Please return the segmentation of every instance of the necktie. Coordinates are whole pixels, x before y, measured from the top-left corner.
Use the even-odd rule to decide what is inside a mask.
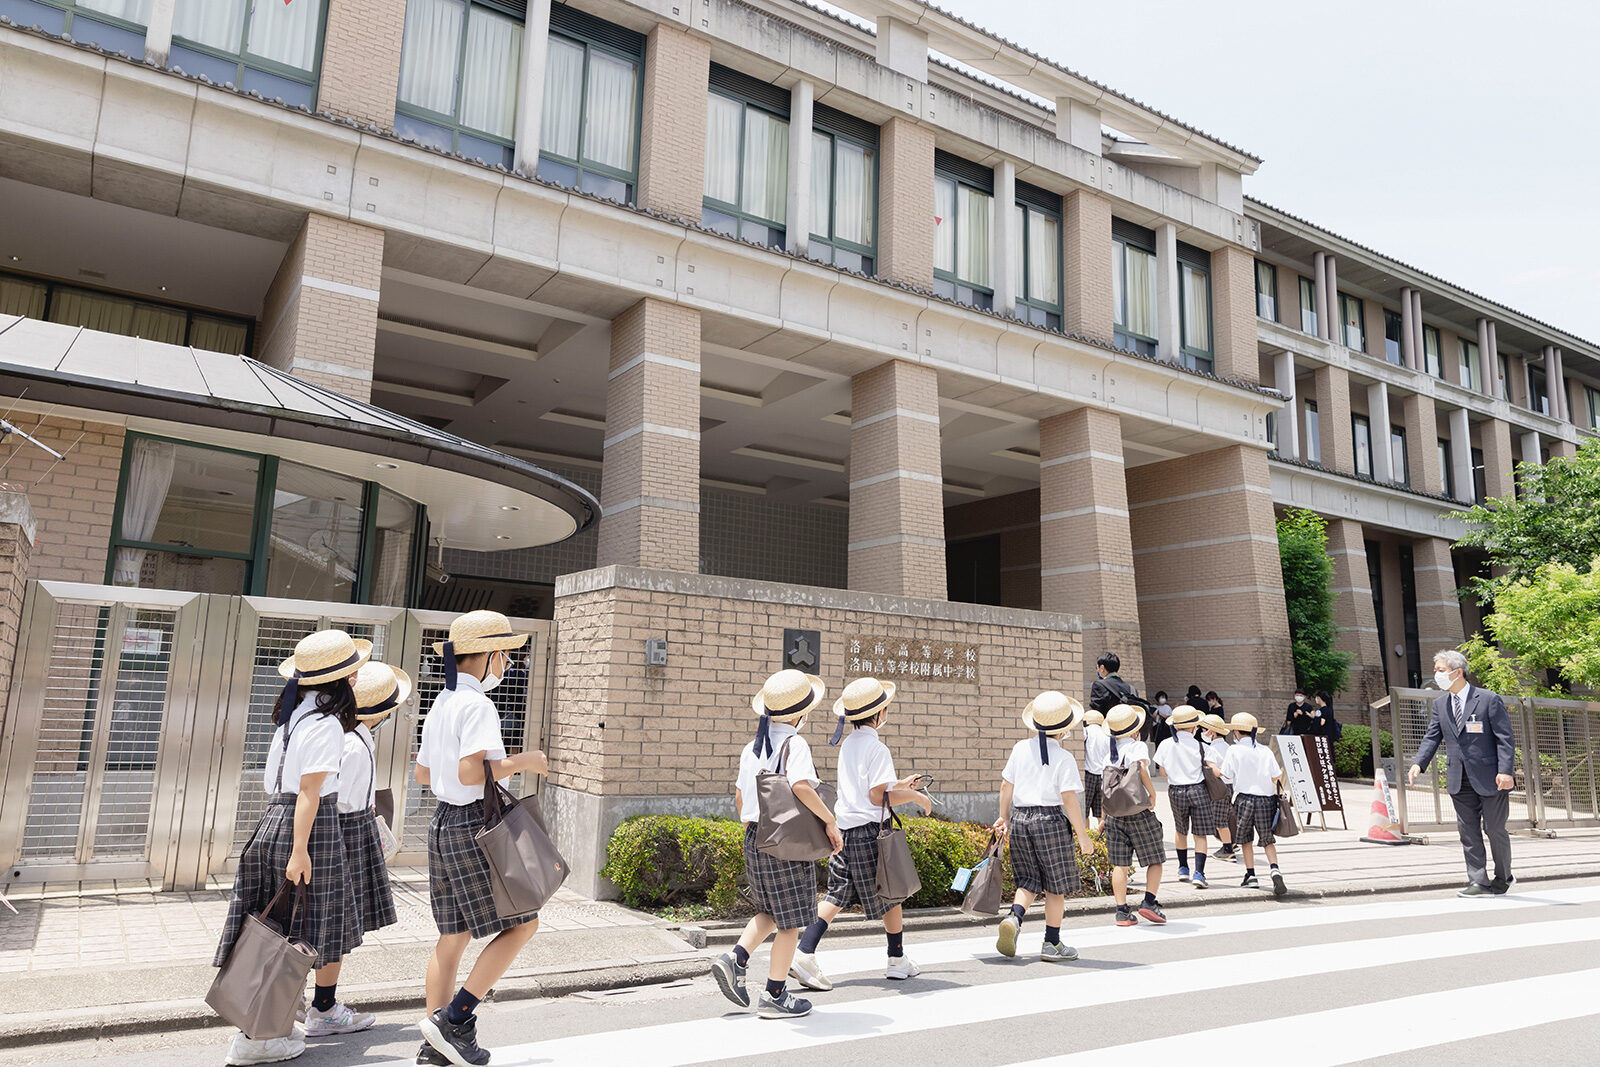
[[[1461,693],[1452,694],[1453,721],[1456,730],[1459,734],[1463,728],[1463,701]]]

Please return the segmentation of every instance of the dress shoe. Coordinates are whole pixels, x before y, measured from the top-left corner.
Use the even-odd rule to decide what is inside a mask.
[[[1489,886],[1473,883],[1458,891],[1458,896],[1465,897],[1474,897],[1492,895],[1493,891]]]

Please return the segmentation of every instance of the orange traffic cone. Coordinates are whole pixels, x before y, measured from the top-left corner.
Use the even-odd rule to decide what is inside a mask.
[[[1384,771],[1377,769],[1374,784],[1375,795],[1371,808],[1372,824],[1367,834],[1361,838],[1362,842],[1400,845],[1412,843],[1405,835],[1393,809],[1393,803]]]

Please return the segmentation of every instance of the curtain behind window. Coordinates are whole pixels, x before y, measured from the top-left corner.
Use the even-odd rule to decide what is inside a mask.
[[[471,7],[468,17],[459,120],[464,126],[506,139],[514,137],[522,29],[521,23],[479,7]]]
[[[541,148],[549,153],[570,159],[578,159],[583,80],[584,47],[552,35],[549,39],[541,123]]]
[[[833,177],[834,163],[833,154],[834,140],[829,136],[813,132],[812,137],[812,157],[810,198],[811,208],[811,231],[830,239],[836,236],[830,225],[830,216],[832,208]]]
[[[1028,298],[1053,305],[1059,302],[1059,255],[1061,248],[1059,225],[1055,219],[1030,211],[1028,218]]]
[[[952,274],[956,268],[956,182],[940,178],[936,180],[936,202],[935,207],[936,225],[935,268]]]
[[[244,324],[197,314],[191,318],[188,343],[191,347],[209,351],[240,355],[247,354],[248,330]]]
[[[251,13],[248,48],[250,54],[307,72],[311,71],[315,65],[317,38],[321,20],[322,0],[292,0],[288,3],[264,0],[258,0]]]
[[[1142,250],[1123,246],[1125,265],[1126,314],[1127,320],[1124,325],[1129,332],[1152,338],[1157,336],[1155,279],[1156,257]]]
[[[186,312],[109,295],[64,288],[56,291],[49,320],[103,332],[175,344],[184,344],[187,321]]]
[[[173,479],[176,453],[175,444],[138,438],[134,443],[122,505],[121,536],[127,540],[149,541],[152,537]],[[114,562],[112,584],[120,586],[137,586],[147,549],[118,548]]]
[[[1275,310],[1276,297],[1275,288],[1275,272],[1272,265],[1256,260],[1255,267],[1258,301],[1258,311],[1264,317],[1270,317]]]
[[[596,51],[590,51],[583,155],[585,160],[621,171],[632,172],[635,167],[637,118],[637,64]]]
[[[705,194],[708,198],[729,204],[737,204],[739,195],[739,161],[740,139],[744,108],[741,103],[712,92],[709,96],[707,137],[705,151]]]
[[[969,187],[957,185],[958,210],[957,215],[958,225],[956,259],[957,265],[955,273],[960,280],[986,287],[990,285],[990,219],[992,198]]]
[[[837,238],[865,246],[873,246],[875,209],[875,152],[843,141],[836,143],[834,193],[836,198],[835,225]]]
[[[245,0],[177,0],[174,17],[174,35],[229,53],[237,54],[242,38]]]
[[[1183,346],[1197,350],[1211,351],[1211,334],[1208,275],[1185,264],[1182,268],[1183,326]]]
[[[398,98],[407,104],[443,115],[451,115],[454,109],[456,68],[460,50],[463,0],[407,0]],[[556,57],[556,42],[552,41],[551,56]]]
[[[781,224],[786,222],[788,125],[786,121],[752,108],[746,108],[742,208],[752,215]]]
[[[37,319],[43,318],[47,299],[47,286],[43,283],[35,282],[25,279],[0,276],[0,314],[14,315]]]
[[[78,8],[101,12],[142,26],[147,25],[150,0],[77,0]]]

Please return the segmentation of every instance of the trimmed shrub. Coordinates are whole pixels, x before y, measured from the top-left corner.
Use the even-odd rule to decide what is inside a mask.
[[[1358,724],[1345,724],[1341,738],[1332,743],[1336,775],[1342,778],[1372,777],[1375,770],[1372,757],[1370,727]],[[1391,758],[1394,754],[1393,736],[1388,731],[1380,730],[1379,740],[1382,756]]]

